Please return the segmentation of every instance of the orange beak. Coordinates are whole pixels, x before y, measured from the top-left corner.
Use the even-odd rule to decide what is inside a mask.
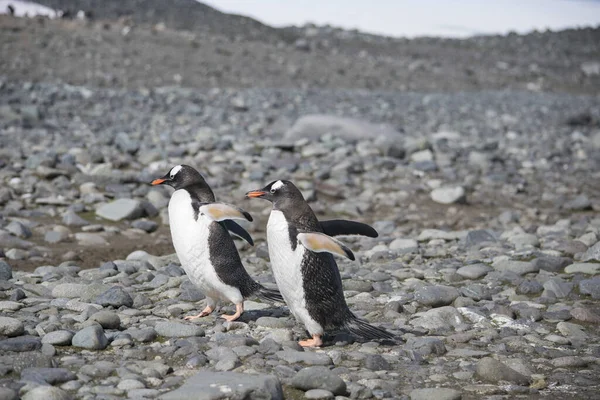
[[[165,183],[165,179],[161,178],[160,178],[153,180],[151,183],[151,185],[159,185],[163,183],[164,181]]]
[[[256,191],[251,191],[247,193],[246,192],[246,197],[251,198],[258,198],[263,196],[267,193],[266,192],[258,190],[254,190]]]

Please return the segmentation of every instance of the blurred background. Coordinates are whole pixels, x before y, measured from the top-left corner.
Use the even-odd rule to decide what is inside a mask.
[[[157,397],[179,385],[196,369],[274,374],[286,387],[288,399],[304,398],[304,392],[289,387],[301,364],[331,364],[348,385],[351,398],[367,399],[598,398],[600,383],[600,99],[600,1],[563,0],[368,0],[39,0],[37,4],[0,0],[0,139],[0,301],[0,349],[35,349],[19,360],[11,354],[0,358],[0,385],[15,387],[1,398],[78,398]],[[198,321],[202,329],[176,322],[204,297],[186,278],[173,253],[167,213],[171,189],[148,184],[180,163],[197,167],[215,191],[218,200],[243,207],[255,220],[246,226],[256,245],[235,241],[246,269],[260,282],[273,283],[264,233],[271,205],[244,199],[244,194],[277,179],[290,179],[301,189],[319,219],[350,219],[370,224],[380,233],[377,238],[344,237],[358,260],[337,260],[351,309],[368,320],[402,333],[403,345],[337,344],[322,352],[296,352],[288,343],[301,337],[282,308],[259,310],[272,321],[261,325],[254,316],[224,325],[209,317]],[[112,341],[110,352],[80,352],[71,333],[85,326],[93,350],[109,345],[95,321],[97,306],[116,310],[101,317]],[[180,398],[192,398],[224,378],[208,374]],[[17,380],[18,368],[32,365],[69,367],[61,372],[41,367]],[[70,393],[43,391],[51,386],[32,387],[52,381]],[[38,337],[59,329],[65,334],[41,343]],[[41,354],[47,362],[37,364],[28,354]],[[316,369],[307,381],[319,381],[322,369]],[[333,398],[333,393],[312,393],[313,398]],[[175,326],[160,331],[158,320]]]
[[[2,150],[0,154],[0,203],[11,219],[39,215],[49,220],[32,230],[31,243],[13,254],[14,242],[5,243],[4,249],[22,268],[31,268],[44,260],[78,256],[85,251],[84,266],[92,266],[107,256],[102,246],[71,249],[73,242],[109,243],[116,258],[138,247],[164,252],[172,250],[166,224],[167,191],[146,184],[176,163],[196,165],[227,200],[237,203],[243,193],[279,178],[296,180],[319,213],[360,218],[368,221],[391,221],[394,235],[417,236],[422,228],[462,229],[503,227],[497,216],[509,211],[526,230],[570,215],[573,209],[588,213],[598,209],[600,50],[600,2],[568,0],[488,1],[364,1],[186,0],[41,0],[36,3],[0,0],[0,114]],[[134,209],[112,217],[123,232],[101,225],[108,220],[100,208],[122,198],[133,200]],[[89,223],[100,232],[81,232]]]

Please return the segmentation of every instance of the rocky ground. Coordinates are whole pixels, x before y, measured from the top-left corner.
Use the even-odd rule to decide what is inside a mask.
[[[330,80],[330,67],[311,70],[311,78],[282,81],[277,73],[249,76],[232,86],[242,61],[235,58],[215,81],[180,79],[176,88],[139,68],[107,68],[116,78],[101,83],[77,51],[65,61],[34,43],[44,36],[50,49],[62,49],[77,38],[97,37],[103,65],[117,65],[132,38],[160,55],[162,39],[186,33],[162,31],[131,36],[78,21],[27,21],[4,17],[1,24],[2,64],[28,66],[3,68],[0,89],[0,399],[232,398],[477,399],[532,398],[599,399],[600,381],[600,108],[594,64],[598,51],[583,39],[598,30],[538,34],[545,47],[561,47],[561,38],[577,36],[571,63],[576,79],[566,75],[548,87],[528,86],[522,76],[499,73],[473,62],[478,87],[459,79],[447,84],[426,68],[423,76],[398,67],[399,82],[409,77],[417,92],[403,92],[383,79],[367,92],[365,80]],[[203,295],[190,284],[174,256],[167,225],[168,189],[148,184],[180,162],[193,165],[203,173],[220,200],[242,206],[256,218],[247,228],[257,242],[254,247],[236,240],[244,265],[258,281],[273,285],[264,235],[270,204],[244,198],[244,193],[281,177],[297,183],[320,218],[348,218],[372,224],[379,232],[379,238],[346,238],[358,261],[338,260],[349,305],[358,315],[399,335],[401,345],[356,341],[342,332],[331,332],[323,349],[300,349],[295,342],[306,335],[283,305],[248,301],[242,319],[229,324],[215,315],[189,323],[182,318],[203,308]],[[489,49],[508,49],[512,41],[537,49],[536,35],[478,39]],[[282,55],[321,57],[318,49],[301,50],[296,42],[281,47]],[[357,76],[380,76],[379,64],[357,61]],[[561,69],[550,55],[536,61],[547,78]],[[250,70],[268,69],[270,57]],[[252,42],[274,55],[268,42]],[[322,64],[339,62],[333,53]],[[505,58],[509,50],[489,56]],[[43,68],[34,60],[48,60]],[[203,39],[200,48],[213,45]]]

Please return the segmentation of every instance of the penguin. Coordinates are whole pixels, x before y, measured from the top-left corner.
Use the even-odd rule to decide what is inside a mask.
[[[168,185],[175,189],[170,199],[168,207],[170,227],[173,244],[182,266],[190,280],[194,284],[206,295],[207,305],[198,315],[185,317],[186,321],[210,315],[220,301],[231,301],[237,308],[233,315],[221,315],[227,321],[235,321],[243,312],[243,300],[253,296],[270,301],[284,301],[279,292],[262,286],[251,278],[244,267],[229,231],[230,230],[248,240],[249,236],[245,230],[231,220],[236,219],[252,221],[250,214],[243,210],[231,205],[216,202],[213,191],[198,171],[187,165],[177,165],[161,178],[152,181],[151,185]]]
[[[323,224],[319,221],[299,190],[292,182],[285,180],[276,180],[260,190],[250,191],[245,195],[249,198],[259,198],[271,201],[272,207],[267,226],[267,240],[272,269],[277,285],[291,312],[299,322],[303,323],[312,338],[298,342],[302,347],[319,347],[323,345],[322,337],[326,329],[345,330],[364,339],[396,339],[394,335],[383,329],[371,325],[357,317],[348,307],[344,298],[341,277],[333,255],[345,257],[351,260],[356,259],[351,250],[332,236],[347,234],[365,234],[376,237],[377,232],[367,225],[356,222],[337,220]]]

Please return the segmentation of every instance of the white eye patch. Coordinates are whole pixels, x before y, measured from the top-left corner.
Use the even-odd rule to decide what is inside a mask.
[[[280,180],[276,182],[271,186],[271,191],[275,191],[279,189],[284,186],[284,183]]]
[[[173,178],[174,178],[177,173],[182,169],[182,166],[180,165],[176,165],[178,166],[173,167],[170,172],[170,177]]]

